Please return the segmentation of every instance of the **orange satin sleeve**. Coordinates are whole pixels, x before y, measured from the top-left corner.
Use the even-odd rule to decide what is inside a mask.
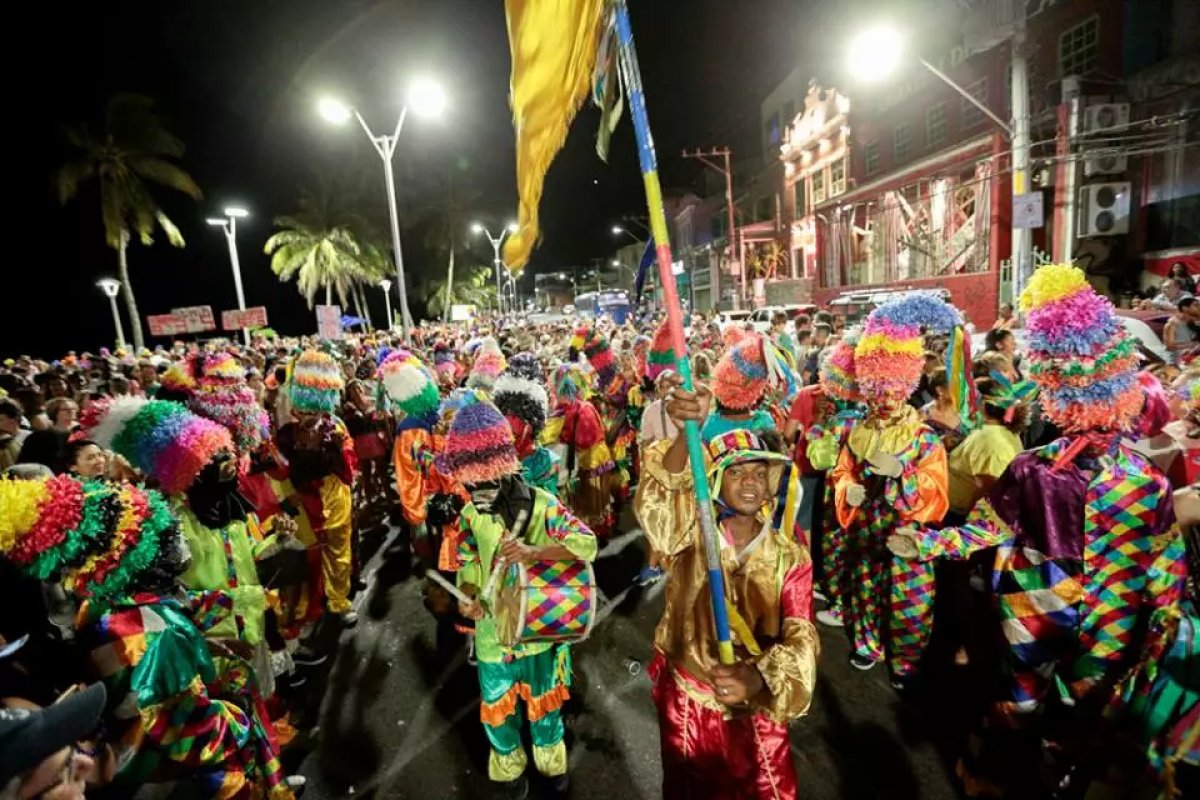
[[[835,512],[838,524],[844,528],[849,526],[858,510],[857,508],[850,506],[846,500],[847,491],[850,486],[859,482],[854,459],[850,452],[849,448],[845,446],[841,449],[837,463],[829,475],[834,487],[834,500]]]
[[[939,443],[930,449],[917,465],[917,500],[910,512],[906,516],[906,520],[926,524],[941,521],[949,509],[948,490],[948,462],[945,448]]]
[[[411,527],[424,524],[426,517],[426,497],[423,472],[414,457],[414,450],[423,444],[425,432],[418,429],[408,429],[401,432],[396,438],[393,451],[393,461],[399,498],[404,519]]]

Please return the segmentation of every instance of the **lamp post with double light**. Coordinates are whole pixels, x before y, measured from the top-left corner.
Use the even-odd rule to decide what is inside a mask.
[[[384,295],[387,318],[388,324],[387,328],[389,332],[394,329],[394,325],[390,300],[390,289],[393,281],[386,279],[381,279],[378,284]]]
[[[517,223],[509,222],[500,232],[499,236],[493,236],[488,228],[481,223],[475,221],[470,228],[475,235],[483,234],[492,246],[494,254],[494,278],[496,283],[497,299],[497,309],[499,314],[504,315],[504,310],[503,295],[504,295],[502,275],[504,268],[501,256],[501,249],[504,241],[508,234],[517,230]]]
[[[116,335],[118,349],[122,349],[126,346],[123,327],[120,317],[116,299],[121,289],[121,282],[111,278],[102,278],[95,283],[109,299]]]
[[[444,110],[447,101],[442,90],[437,84],[427,80],[420,80],[411,85],[406,104],[402,109],[392,134],[375,134],[368,125],[357,109],[332,98],[323,98],[318,105],[318,110],[325,119],[336,124],[345,124],[352,117],[356,119],[376,150],[383,163],[385,183],[391,227],[396,274],[396,283],[399,297],[402,333],[405,342],[410,342],[410,328],[412,321],[408,306],[399,224],[393,163],[394,153],[409,110],[421,116],[430,117],[439,116]]]
[[[237,220],[249,217],[249,212],[245,208],[234,206],[224,208],[225,217],[213,217],[206,220],[209,225],[221,228],[226,238],[231,266],[234,278],[237,302],[239,310],[244,312],[246,307],[240,268],[240,261],[236,243],[237,225]],[[250,334],[249,329],[242,327],[243,340],[246,345],[250,345]]]

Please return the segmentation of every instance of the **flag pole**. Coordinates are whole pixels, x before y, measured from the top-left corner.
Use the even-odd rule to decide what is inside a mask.
[[[619,62],[624,79],[638,148],[639,160],[645,187],[649,217],[677,369],[686,390],[693,391],[693,381],[683,328],[682,312],[672,265],[672,257],[653,142],[646,112],[643,86],[636,54],[626,0],[615,0],[614,5],[618,38]],[[724,578],[720,560],[720,540],[715,521],[699,427],[695,421],[688,420],[684,427],[692,475],[697,498],[697,508],[708,573],[710,594],[721,664],[734,664],[734,658],[726,604]]]

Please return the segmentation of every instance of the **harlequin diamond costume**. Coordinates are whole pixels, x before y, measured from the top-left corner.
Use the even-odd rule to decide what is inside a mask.
[[[522,714],[529,720],[535,766],[543,776],[565,776],[568,768],[561,709],[569,695],[570,671],[569,644],[524,638],[510,648],[502,645],[494,606],[487,590],[505,574],[493,575],[494,570],[515,571],[516,566],[499,566],[497,560],[503,537],[512,536],[523,543],[531,559],[525,566],[561,561],[565,568],[579,569],[580,563],[594,560],[597,550],[595,536],[561,503],[548,492],[529,486],[520,477],[520,465],[511,428],[499,410],[485,400],[461,407],[455,414],[439,466],[467,487],[473,501],[462,509],[459,586],[482,601],[489,614],[476,622],[475,645],[482,700],[480,714],[491,748],[487,773],[493,781],[510,782],[522,779],[527,761],[521,738]],[[545,614],[570,614],[577,610],[550,603]]]
[[[721,555],[737,660],[752,665],[762,678],[763,690],[743,707],[730,708],[719,701],[712,684],[718,651],[691,471],[669,472],[663,462],[672,441],[658,441],[646,447],[635,510],[652,550],[664,556],[667,575],[665,608],[654,637],[655,657],[649,669],[660,724],[665,798],[795,798],[796,778],[787,735],[787,722],[806,713],[814,690],[819,642],[811,619],[812,565],[795,527],[798,481],[788,457],[767,450],[752,432],[737,430],[718,436],[707,445],[707,468],[721,530]],[[754,516],[761,532],[738,553],[726,526],[737,512],[722,500],[722,479],[731,468],[755,462],[767,465],[767,489],[772,497]]]
[[[591,371],[582,365],[566,364],[557,368],[555,375],[556,408],[543,434],[543,439],[558,442],[565,446],[564,466],[570,486],[569,505],[596,535],[605,538],[612,534],[616,524],[615,501],[621,490],[621,478],[606,437],[606,430],[600,414],[591,401]]]
[[[893,556],[886,547],[886,538],[905,524],[939,522],[948,508],[947,456],[936,434],[907,401],[919,382],[923,361],[922,328],[947,332],[962,323],[957,311],[935,295],[918,293],[881,305],[871,313],[855,350],[854,368],[858,386],[868,410],[865,418],[853,426],[830,477],[837,520],[844,534],[844,564],[840,582],[845,587],[842,614],[853,647],[852,664],[862,670],[887,659],[893,680],[899,684],[914,673],[931,628],[934,575],[931,565],[904,561]]]
[[[356,469],[356,458],[352,440],[344,426],[334,415],[340,404],[340,396],[344,383],[338,363],[326,353],[309,349],[301,353],[290,363],[286,389],[295,421],[283,425],[276,433],[276,445],[287,466],[288,478],[294,487],[312,525],[317,544],[309,550],[314,589],[309,598],[310,618],[319,612],[319,599],[323,594],[328,611],[340,615],[351,612],[350,594],[353,516],[352,488]],[[320,591],[314,590],[319,581]]]
[[[1047,720],[1072,707],[1071,735],[1096,731],[1100,709],[1111,695],[1114,682],[1137,661],[1149,619],[1178,605],[1184,584],[1184,544],[1176,526],[1169,484],[1165,476],[1122,439],[1143,409],[1143,393],[1137,378],[1137,342],[1125,332],[1110,303],[1089,286],[1083,272],[1070,265],[1047,265],[1036,270],[1020,301],[1027,313],[1028,374],[1040,388],[1044,413],[1065,435],[1047,446],[1017,455],[989,493],[978,501],[963,527],[905,533],[890,544],[895,550],[926,562],[937,557],[963,559],[978,550],[995,546],[992,598],[1006,650],[1002,674],[979,752],[971,754],[963,774],[969,792],[990,793],[1007,783],[1037,784],[1037,770],[1013,772],[1013,751],[1038,754],[1038,741],[1048,735]]]
[[[144,783],[189,779],[197,781],[208,796],[216,798],[291,798],[278,760],[278,749],[249,665],[231,653],[215,659],[204,635],[228,620],[233,613],[228,595],[221,593],[183,594],[176,579],[187,562],[187,547],[166,501],[157,493],[126,484],[62,477],[33,481],[0,480],[0,554],[39,580],[58,580],[83,603],[77,619],[78,641],[90,651],[93,664],[108,689],[107,736],[117,753],[117,780],[130,796]]]

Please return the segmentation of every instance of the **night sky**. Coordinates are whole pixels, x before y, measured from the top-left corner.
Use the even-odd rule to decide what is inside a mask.
[[[512,128],[507,103],[509,60],[501,0],[173,0],[42,5],[9,36],[30,36],[38,56],[10,76],[13,177],[21,207],[10,211],[10,231],[17,242],[5,270],[9,321],[0,351],[53,357],[112,341],[108,305],[93,281],[115,273],[116,253],[103,245],[98,196],[93,187],[62,208],[54,195],[53,172],[66,156],[60,126],[94,117],[113,91],[151,94],[188,148],[182,162],[206,194],[199,204],[165,189],[155,195],[189,241],[186,248],[130,246],[130,269],[143,316],[183,305],[211,304],[216,312],[237,305],[223,236],[203,221],[229,203],[243,204],[254,214],[238,230],[247,305],[267,305],[271,324],[282,333],[309,333],[316,325],[293,284],[279,284],[261,251],[276,215],[294,210],[299,186],[338,173],[360,173],[374,182],[381,220],[386,209],[379,161],[360,129],[331,127],[315,114],[316,98],[331,92],[358,106],[376,129],[391,129],[409,79],[421,73],[440,80],[448,96],[448,112],[440,122],[409,118],[396,159],[403,224],[453,173],[458,184],[472,187],[480,216],[500,222],[515,213]],[[664,184],[668,190],[695,185],[701,168],[678,157],[680,148],[727,144],[758,159],[758,105],[763,95],[796,64],[823,56],[817,21],[829,13],[830,2],[786,0],[634,0],[630,4]],[[542,207],[543,242],[530,263],[533,272],[555,270],[611,254],[618,245],[608,230],[621,215],[646,213],[628,115],[615,136],[609,165],[594,157],[595,111],[581,112],[566,148],[550,172]],[[414,230],[404,240],[407,269],[416,276],[435,267]],[[378,290],[368,293],[377,319],[384,315]],[[486,243],[473,261],[490,261]]]

